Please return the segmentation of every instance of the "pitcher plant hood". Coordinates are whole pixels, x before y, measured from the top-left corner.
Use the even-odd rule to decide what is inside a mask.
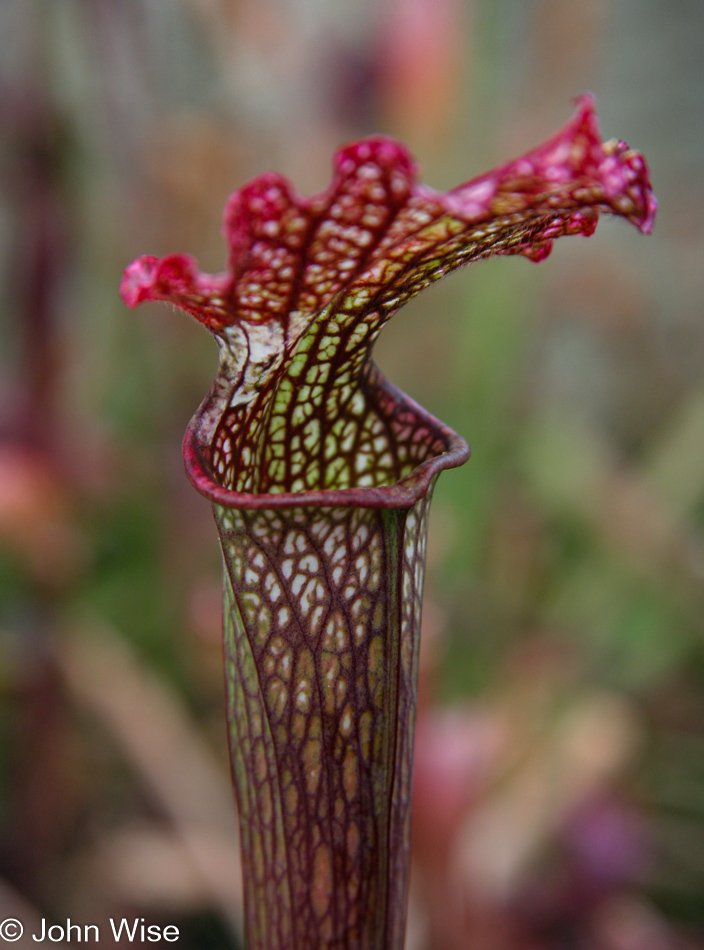
[[[215,275],[201,273],[190,255],[141,256],[126,269],[120,290],[130,308],[145,300],[165,300],[190,313],[213,333],[221,352],[215,384],[191,424],[184,445],[187,470],[196,487],[215,502],[246,507],[345,504],[386,507],[412,502],[440,469],[463,462],[469,452],[463,440],[430,417],[388,383],[371,361],[371,351],[382,326],[406,301],[435,280],[463,264],[496,254],[521,254],[537,262],[547,257],[557,236],[593,233],[601,212],[623,216],[646,234],[652,230],[656,207],[644,158],[622,142],[601,140],[592,96],[583,96],[572,119],[551,139],[519,158],[442,194],[416,181],[416,164],[403,146],[390,138],[375,136],[344,147],[335,155],[333,181],[326,191],[309,199],[297,196],[286,178],[272,172],[257,177],[231,196],[224,211],[223,233],[229,248],[228,271]]]

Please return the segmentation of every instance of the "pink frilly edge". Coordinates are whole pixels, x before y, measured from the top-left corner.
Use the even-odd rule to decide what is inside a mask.
[[[548,184],[558,185],[562,182],[582,180],[597,183],[603,191],[602,209],[624,217],[646,235],[652,232],[657,210],[657,201],[652,190],[648,166],[643,156],[622,141],[603,142],[593,94],[585,93],[576,100],[576,110],[570,120],[552,137],[536,148],[439,196],[449,211],[468,220],[480,220],[487,215],[492,195],[503,184],[522,179],[527,183],[521,189],[526,195]]]
[[[226,299],[231,283],[231,276],[227,273],[212,275],[200,272],[196,261],[191,255],[174,253],[160,258],[150,255],[140,256],[125,269],[119,291],[123,301],[129,308],[135,308],[144,301],[163,301],[170,302],[190,313],[212,330],[225,325],[228,321],[224,318],[227,312]]]
[[[268,186],[277,185],[291,203],[305,213],[314,214],[325,208],[340,188],[348,158],[360,159],[373,152],[375,160],[398,170],[411,184],[408,196],[441,205],[453,216],[475,225],[492,217],[492,202],[497,191],[516,181],[526,196],[534,195],[549,186],[576,179],[599,186],[601,196],[595,207],[573,209],[568,222],[567,233],[592,234],[599,209],[623,216],[645,234],[652,232],[657,206],[644,157],[621,141],[602,143],[593,95],[587,93],[578,99],[576,112],[564,127],[540,146],[443,194],[416,182],[417,165],[402,144],[379,135],[344,146],[334,155],[332,184],[323,192],[310,198],[297,196],[287,179],[273,172],[258,176],[229,197],[224,213],[223,233],[229,248],[230,272],[213,275],[202,273],[191,255],[173,253],[162,258],[142,255],[126,268],[119,290],[125,304],[132,308],[147,300],[172,302],[215,331],[237,320],[228,299],[239,269],[246,256],[251,233],[252,197],[264,202]],[[545,259],[551,248],[551,230],[549,226],[531,246],[520,251],[536,262]]]

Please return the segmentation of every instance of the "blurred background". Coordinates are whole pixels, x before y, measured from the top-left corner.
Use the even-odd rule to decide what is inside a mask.
[[[697,0],[363,0],[1,0],[0,22],[0,916],[91,923],[126,914],[181,927],[183,950],[242,948],[237,832],[227,766],[220,646],[220,559],[209,506],[186,482],[179,449],[185,426],[212,381],[217,353],[206,331],[162,305],[127,312],[116,295],[123,267],[140,253],[192,252],[207,271],[223,269],[220,213],[227,194],[264,169],[283,171],[303,194],[325,188],[336,145],[377,131],[407,142],[432,187],[449,188],[542,141],[569,117],[575,94],[595,91],[605,137],[624,138],[648,158],[661,215],[648,240],[620,221],[603,219],[594,238],[562,240],[544,264],[501,258],[456,273],[409,304],[383,333],[376,359],[391,379],[471,441],[472,461],[440,478],[431,519],[418,727],[409,950],[663,950],[704,947],[704,267],[704,6]]]

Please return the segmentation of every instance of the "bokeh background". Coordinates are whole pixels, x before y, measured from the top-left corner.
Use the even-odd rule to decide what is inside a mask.
[[[578,92],[596,92],[604,135],[624,138],[648,157],[661,209],[654,236],[646,239],[620,221],[602,220],[594,238],[562,240],[544,264],[501,258],[456,273],[409,304],[382,335],[376,360],[393,380],[472,442],[472,461],[439,481],[431,522],[418,733],[409,950],[663,950],[704,947],[704,58],[704,7],[699,0],[339,0],[1,0],[0,22],[0,916],[100,924],[123,913],[181,927],[183,950],[241,948],[236,824],[227,768],[220,647],[220,561],[209,506],[187,483],[180,457],[181,434],[215,373],[216,349],[202,327],[161,305],[128,312],[116,296],[122,268],[139,253],[191,252],[208,271],[224,266],[219,218],[227,193],[269,168],[289,174],[302,194],[325,188],[335,146],[374,131],[395,135],[411,146],[432,186],[448,188],[542,141],[567,119]]]

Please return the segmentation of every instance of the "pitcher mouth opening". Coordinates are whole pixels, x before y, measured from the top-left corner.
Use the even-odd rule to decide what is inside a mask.
[[[470,448],[466,440],[428,412],[390,382],[375,366],[373,384],[377,392],[384,396],[388,405],[388,419],[412,421],[413,431],[421,448],[427,450],[425,456],[409,471],[395,482],[376,486],[354,486],[290,491],[248,492],[235,490],[222,484],[212,463],[212,445],[202,432],[203,410],[207,399],[191,420],[183,441],[183,455],[187,475],[196,489],[213,503],[224,507],[256,510],[301,507],[350,507],[395,509],[410,508],[427,493],[435,476],[443,470],[460,466],[470,458]]]

